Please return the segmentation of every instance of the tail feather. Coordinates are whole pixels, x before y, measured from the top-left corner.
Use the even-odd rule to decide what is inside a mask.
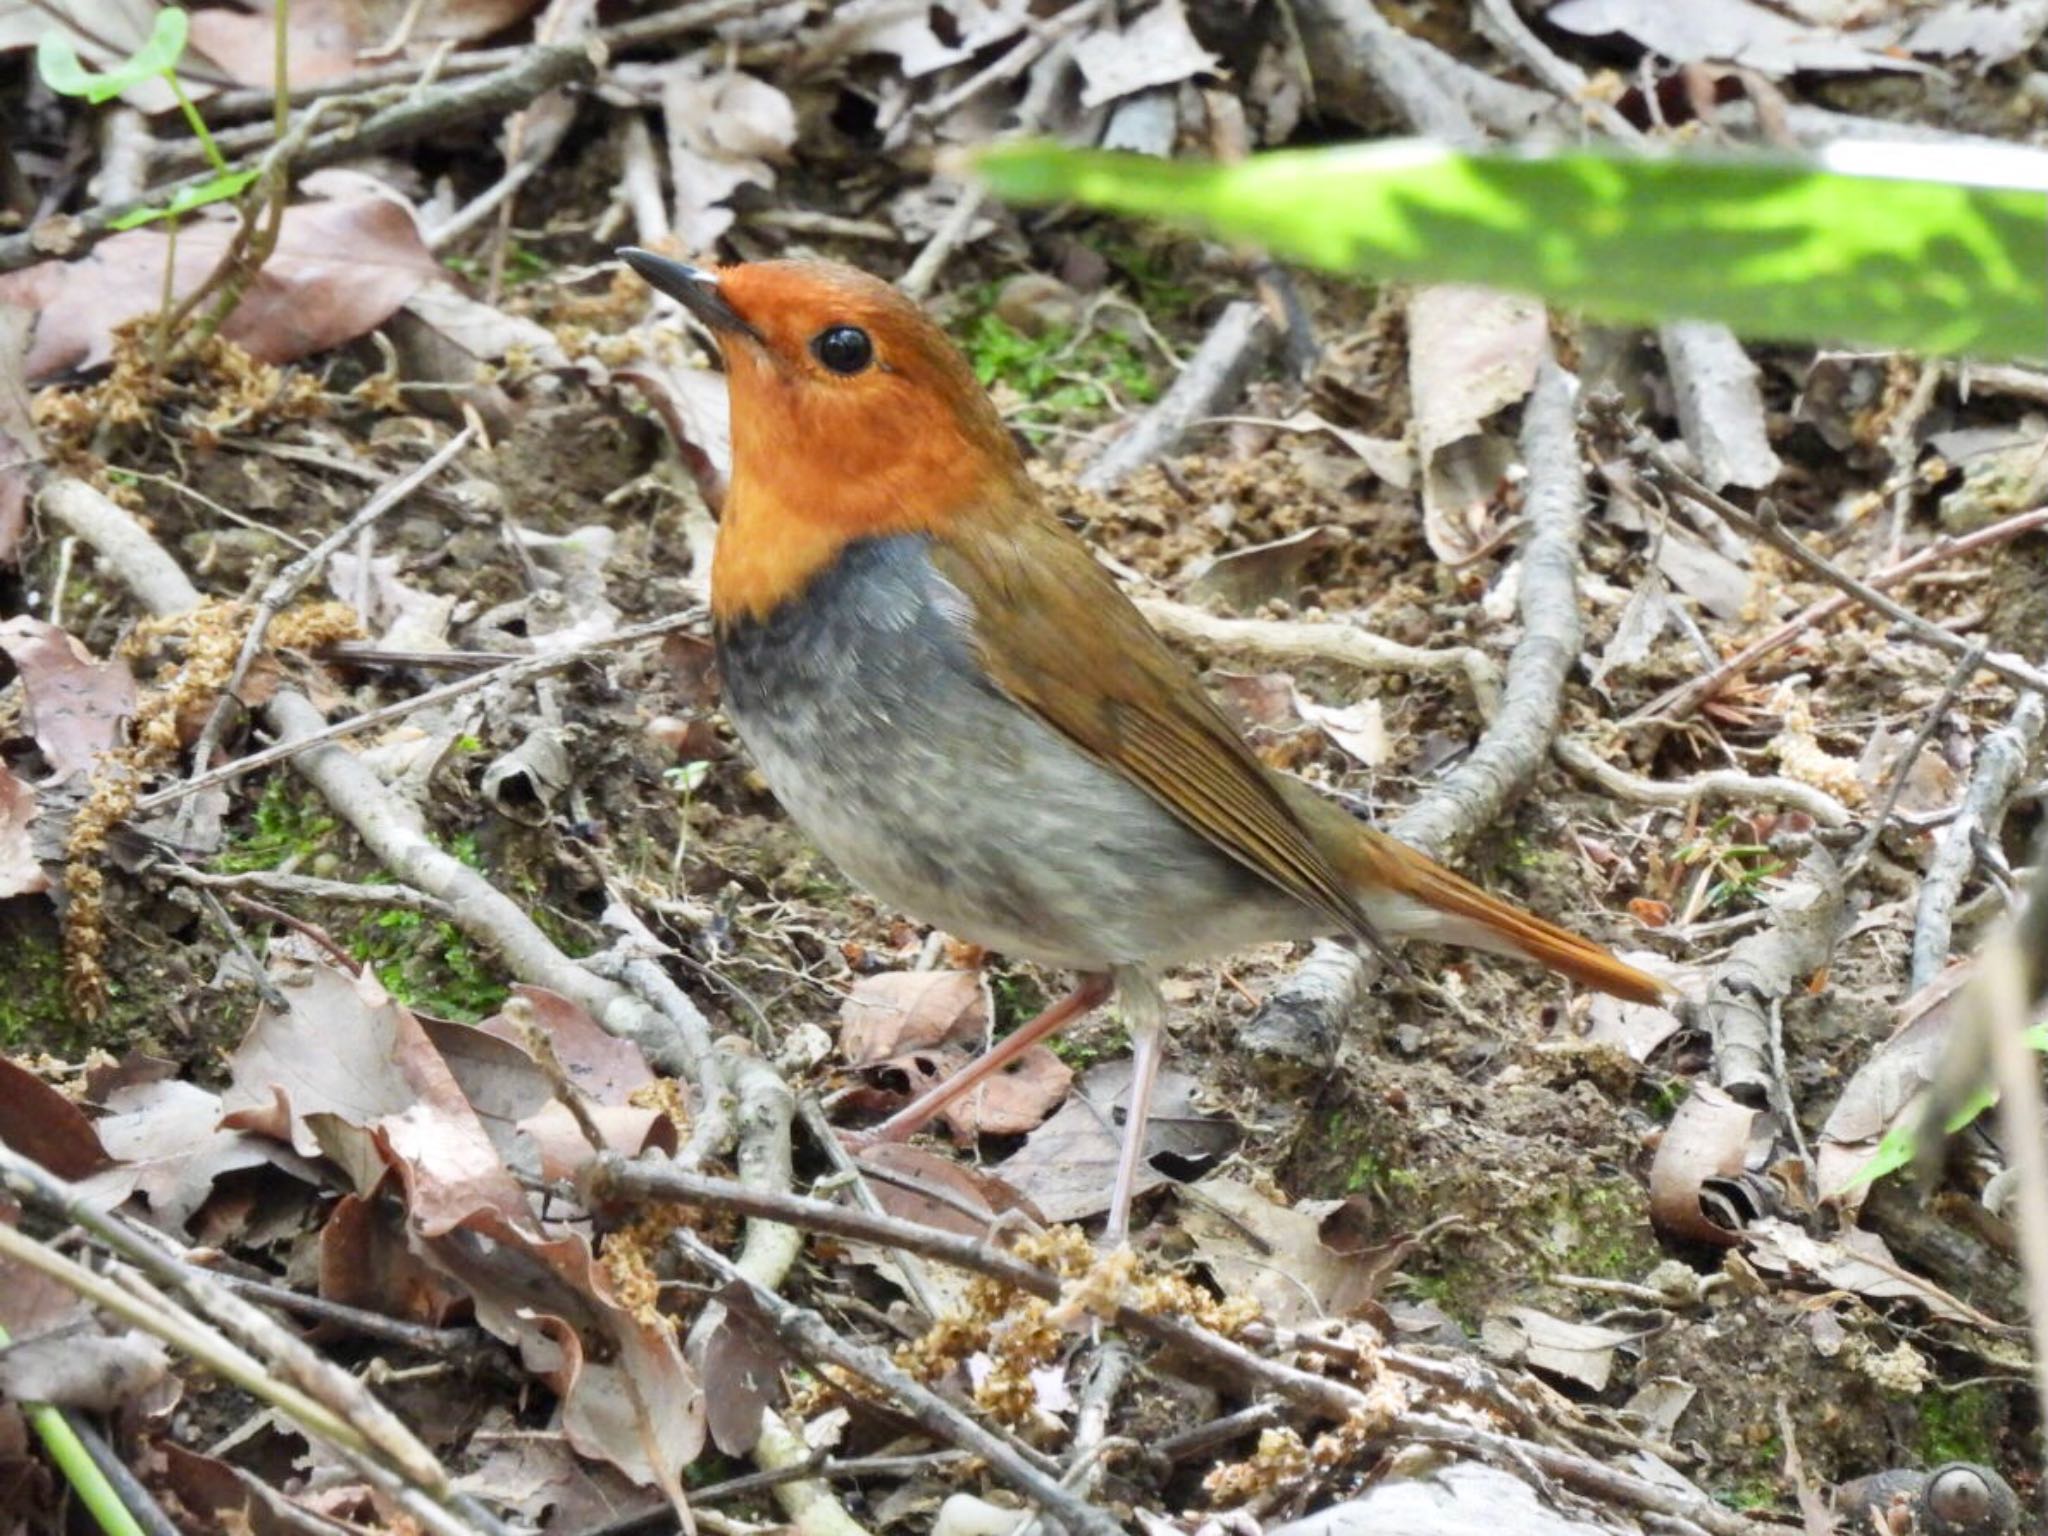
[[[1656,1005],[1670,1000],[1674,991],[1666,983],[1618,959],[1600,945],[1497,898],[1396,839],[1362,824],[1309,790],[1306,794],[1317,809],[1296,801],[1332,863],[1346,879],[1376,926],[1393,936],[1422,938],[1531,960],[1577,982],[1629,1001]]]

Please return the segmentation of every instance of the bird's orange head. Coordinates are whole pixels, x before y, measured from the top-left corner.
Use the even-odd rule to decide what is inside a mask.
[[[764,616],[802,591],[850,543],[868,537],[918,532],[942,535],[965,519],[999,517],[1031,494],[1016,447],[970,365],[937,325],[894,286],[851,267],[831,262],[783,260],[696,269],[637,249],[621,255],[649,284],[677,299],[717,340],[727,372],[732,418],[732,470],[713,569],[712,606],[718,622]]]

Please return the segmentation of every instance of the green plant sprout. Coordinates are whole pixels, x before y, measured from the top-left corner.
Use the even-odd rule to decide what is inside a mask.
[[[44,32],[37,45],[37,70],[44,83],[55,92],[99,105],[152,78],[162,78],[168,85],[216,174],[202,183],[180,188],[164,207],[137,209],[111,222],[114,230],[127,230],[159,219],[174,218],[203,206],[236,197],[259,177],[259,168],[232,169],[178,79],[175,68],[186,47],[190,21],[184,9],[170,5],[157,13],[151,35],[131,58],[103,72],[86,70],[69,38],[57,31]]]

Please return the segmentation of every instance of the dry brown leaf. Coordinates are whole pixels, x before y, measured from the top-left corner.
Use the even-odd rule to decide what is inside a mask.
[[[1745,1172],[1760,1112],[1739,1103],[1711,1082],[1696,1081],[1658,1143],[1649,1178],[1652,1222],[1665,1235],[1727,1247],[1740,1242],[1740,1233],[1718,1221],[1702,1207],[1701,1196],[1711,1182],[1737,1179]]]
[[[979,973],[968,971],[884,972],[857,980],[840,1006],[839,1049],[847,1064],[859,1069],[943,1044],[979,1045],[993,1016],[986,982]]]
[[[773,187],[777,165],[786,160],[798,134],[795,107],[784,92],[762,79],[710,62],[703,56],[690,56],[662,68],[661,93],[674,198],[674,235],[686,249],[710,249],[731,226],[737,214],[726,201],[743,186]]]
[[[1482,1326],[1481,1345],[1494,1360],[1537,1369],[1597,1392],[1605,1390],[1611,1378],[1617,1349],[1641,1337],[1640,1331],[1620,1330],[1559,1318],[1530,1307],[1512,1307],[1486,1317]]]
[[[345,78],[355,71],[357,53],[376,39],[366,34],[370,8],[351,0],[289,0],[287,19],[287,84],[294,89]],[[224,8],[193,10],[190,19],[190,44],[218,64],[230,79],[243,86],[271,87],[275,79],[275,19],[270,13]]]
[[[411,211],[390,197],[366,196],[297,204],[283,218],[277,249],[250,284],[220,333],[264,362],[281,365],[342,344],[377,328],[424,283],[442,272],[420,236]],[[49,262],[0,276],[0,305],[25,305],[38,312],[26,366],[30,382],[45,382],[73,371],[94,369],[111,359],[115,327],[158,308],[171,238],[155,226],[112,235],[75,262]],[[181,297],[195,289],[217,265],[234,228],[233,218],[193,216],[175,238],[174,291]]]
[[[1349,1202],[1321,1201],[1284,1206],[1235,1179],[1214,1175],[1182,1190],[1182,1229],[1192,1238],[1198,1255],[1226,1296],[1252,1295],[1275,1324],[1288,1327],[1323,1318],[1352,1316],[1373,1299],[1408,1243],[1378,1244],[1341,1252],[1324,1240],[1328,1221]]]
[[[89,1196],[113,1206],[137,1191],[146,1196],[157,1224],[173,1230],[183,1230],[211,1195],[217,1178],[243,1168],[276,1165],[313,1186],[323,1182],[313,1165],[269,1138],[223,1127],[220,1097],[188,1081],[158,1080],[115,1089],[104,1101],[108,1112],[95,1123],[96,1134],[114,1164],[84,1183]]]
[[[503,1407],[491,1408],[468,1443],[472,1468],[456,1480],[456,1488],[545,1530],[567,1532],[583,1531],[665,1508],[664,1503],[629,1484],[610,1468],[583,1463],[556,1437],[535,1435]]]
[[[30,830],[38,813],[34,790],[0,763],[0,899],[45,893],[50,885],[47,873],[35,855]]]
[[[1223,554],[1197,567],[1187,585],[1187,596],[1198,601],[1216,601],[1240,611],[1253,611],[1274,600],[1291,602],[1297,595],[1304,567],[1314,555],[1345,544],[1347,537],[1341,529],[1318,525],[1275,540]]]
[[[1302,1519],[1267,1527],[1268,1536],[1504,1536],[1612,1536],[1613,1526],[1570,1518],[1550,1510],[1526,1480],[1512,1473],[1472,1461],[1431,1468],[1424,1476],[1390,1478],[1375,1485],[1363,1496],[1338,1503]]]
[[[345,1194],[334,1206],[320,1232],[318,1251],[318,1293],[325,1299],[436,1327],[443,1326],[469,1303],[466,1294],[410,1248],[400,1216],[383,1202]]]
[[[850,0],[830,7],[826,20],[806,41],[809,57],[836,63],[846,57],[867,53],[885,53],[896,57],[906,78],[914,79],[959,62],[1023,29],[1030,17],[1029,0],[942,0],[938,5],[925,0]],[[933,22],[942,17],[950,40],[942,39]]]
[[[1016,1135],[1034,1130],[1066,1098],[1072,1081],[1072,1072],[1047,1045],[1034,1045],[1010,1064],[949,1104],[940,1117],[958,1140],[969,1141],[980,1135]],[[912,1098],[956,1073],[973,1059],[973,1051],[946,1046],[908,1052],[870,1065],[871,1073],[902,1073],[908,1084],[906,1098]]]
[[[1173,84],[1218,69],[1218,60],[1203,47],[1190,28],[1181,0],[1162,0],[1120,27],[1106,26],[1089,33],[1074,46],[1073,59],[1083,78],[1082,106],[1088,110],[1143,90]]]
[[[1544,13],[1544,22],[1580,36],[1626,35],[1662,57],[1679,64],[1710,61],[1738,65],[1775,79],[1802,71],[1924,71],[1926,67],[1893,51],[1879,51],[1852,41],[1836,29],[1799,23],[1750,0],[1691,0],[1680,6],[1665,0],[1564,0]]]
[[[125,662],[96,660],[83,644],[57,628],[24,614],[0,623],[0,648],[18,669],[27,701],[30,732],[57,779],[92,770],[99,756],[121,744],[124,722],[136,711],[135,683]]]
[[[1108,1205],[1120,1149],[1124,1107],[1131,1074],[1130,1060],[1101,1063],[1084,1074],[1060,1111],[1028,1137],[1024,1145],[995,1171],[1052,1222],[1076,1221],[1104,1212]],[[1151,1161],[1164,1152],[1189,1160],[1216,1158],[1237,1141],[1237,1128],[1228,1121],[1204,1114],[1195,1104],[1200,1085],[1191,1075],[1163,1067],[1156,1083],[1136,1189],[1140,1194],[1168,1181]]]
[[[137,1329],[114,1334],[67,1330],[60,1333],[18,1338],[0,1350],[0,1397],[106,1414],[121,1409],[143,1410],[167,1380],[170,1358],[163,1344]]]
[[[1759,1268],[1774,1273],[1807,1276],[1823,1285],[1874,1300],[1908,1299],[1920,1304],[1937,1317],[1981,1327],[1996,1324],[1929,1281],[1907,1271],[1892,1254],[1878,1233],[1849,1227],[1832,1239],[1818,1239],[1791,1223],[1778,1218],[1763,1218],[1751,1224],[1744,1234],[1749,1259]]]
[[[105,1167],[109,1159],[89,1119],[71,1100],[16,1061],[0,1055],[0,1143],[64,1179],[81,1180]]]
[[[1548,345],[1548,318],[1541,302],[1471,286],[1438,286],[1419,289],[1408,303],[1409,379],[1413,410],[1413,434],[1422,472],[1425,538],[1436,558],[1453,564],[1471,557],[1486,535],[1489,510],[1501,482],[1518,457],[1513,441],[1488,425],[1495,415],[1526,398]]]
[[[286,1007],[265,1006],[234,1059],[230,1122],[309,1143],[340,1163],[365,1197],[394,1174],[404,1195],[411,1252],[469,1291],[481,1326],[519,1349],[523,1362],[560,1396],[561,1429],[579,1453],[609,1461],[634,1480],[669,1487],[704,1444],[704,1401],[667,1321],[624,1307],[580,1232],[545,1229],[448,1064],[421,1025],[370,977],[350,977],[325,964],[299,965],[280,959],[276,972]]]

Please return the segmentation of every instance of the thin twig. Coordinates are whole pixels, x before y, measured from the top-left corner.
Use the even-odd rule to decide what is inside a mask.
[[[1853,819],[1849,810],[1831,795],[1811,785],[1779,776],[1746,774],[1736,770],[1713,770],[1681,780],[1653,780],[1627,771],[1606,761],[1584,742],[1564,736],[1553,743],[1552,753],[1563,766],[1618,798],[1639,804],[1685,808],[1703,801],[1719,800],[1741,805],[1780,805],[1803,811],[1827,828],[1847,826]]]
[[[1926,713],[1919,727],[1898,758],[1884,793],[1870,814],[1868,826],[1843,862],[1844,880],[1852,880],[1861,869],[1886,826],[1909,780],[1911,772],[1945,716],[1982,660],[1983,646],[1972,649],[1953,669],[1938,698]]]
[[[533,656],[460,679],[404,700],[327,725],[306,735],[245,756],[139,799],[130,814],[141,816],[218,783],[226,783],[318,747],[388,724],[418,710],[442,704],[488,687],[517,684],[565,670],[594,655],[612,651],[681,630],[702,628],[703,615],[691,611],[632,627],[563,652]]]
[[[787,1193],[768,1194],[729,1180],[679,1172],[658,1159],[603,1158],[589,1175],[599,1199],[674,1201],[754,1215],[850,1240],[902,1247],[934,1260],[993,1278],[1029,1295],[1058,1301],[1065,1287],[1060,1277],[980,1239]],[[1119,1302],[1108,1319],[1114,1326],[1167,1346],[1157,1359],[1162,1366],[1198,1379],[1235,1381],[1250,1395],[1276,1395],[1319,1417],[1338,1420],[1373,1411],[1371,1400],[1357,1388],[1333,1376],[1304,1371],[1267,1358],[1184,1317],[1143,1311]],[[1568,1452],[1480,1430],[1460,1443],[1488,1454],[1532,1462],[1549,1475],[1642,1509],[1690,1520],[1718,1536],[1768,1536],[1763,1528],[1703,1498],[1615,1471]],[[1444,1439],[1445,1420],[1407,1411],[1394,1417],[1394,1429],[1434,1439]]]
[[[1942,830],[1917,899],[1908,992],[1916,992],[1934,980],[1948,963],[1955,904],[1978,861],[1980,840],[1998,838],[2019,781],[2048,720],[2048,700],[2036,692],[2023,695],[2008,721],[1983,741],[1957,817]]]

